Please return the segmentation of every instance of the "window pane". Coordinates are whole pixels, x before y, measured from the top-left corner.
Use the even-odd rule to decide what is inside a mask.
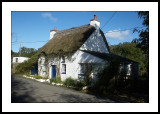
[[[66,73],[66,64],[62,64],[62,73]]]
[[[85,64],[80,64],[80,74],[84,74],[85,72],[84,73],[85,69]]]

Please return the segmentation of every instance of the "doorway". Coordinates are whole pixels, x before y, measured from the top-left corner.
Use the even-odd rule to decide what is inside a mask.
[[[56,65],[52,65],[51,68],[51,78],[55,78],[56,76]]]

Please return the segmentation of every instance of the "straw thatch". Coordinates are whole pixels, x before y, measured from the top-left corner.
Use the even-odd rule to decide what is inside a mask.
[[[80,48],[89,37],[95,30],[95,27],[89,24],[85,25],[77,27],[76,27],[69,29],[61,31],[58,31],[51,40],[44,45],[39,51],[39,54],[43,52],[44,53],[47,55],[56,55],[54,56],[63,55],[69,55],[69,54],[71,55]],[[102,31],[101,29],[100,31],[100,35],[101,33],[104,43],[105,41],[106,47],[107,47],[109,52],[110,52],[109,47],[103,32]]]
[[[69,29],[61,31],[59,31],[55,34],[53,38],[42,47],[39,52],[44,52],[48,55],[53,54],[57,55],[62,54],[73,53],[78,49],[79,49],[82,44],[87,40],[90,35],[94,32],[95,28],[92,26],[88,24],[89,25],[84,25],[82,26]]]

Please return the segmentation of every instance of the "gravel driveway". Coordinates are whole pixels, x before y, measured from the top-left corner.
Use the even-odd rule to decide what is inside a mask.
[[[34,80],[27,79],[22,77],[15,76],[11,76],[11,102],[14,103],[114,103],[115,101],[105,98],[98,97],[96,96],[83,93],[82,92],[67,88],[61,87],[59,87],[43,83],[38,82]]]

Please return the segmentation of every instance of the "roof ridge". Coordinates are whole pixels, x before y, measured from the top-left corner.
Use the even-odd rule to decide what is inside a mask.
[[[81,46],[89,37],[96,29],[95,27],[90,25],[91,24],[85,24],[87,25],[83,25],[78,27],[72,27],[72,28],[57,32],[54,36],[54,38],[53,38],[48,42],[41,48],[40,52],[43,51],[47,54],[49,54],[54,53],[58,55],[60,52],[60,50],[62,50],[61,53],[67,53],[71,52],[73,53],[81,47]]]

